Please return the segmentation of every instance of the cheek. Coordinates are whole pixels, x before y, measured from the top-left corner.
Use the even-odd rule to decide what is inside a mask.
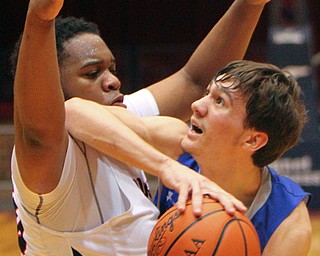
[[[209,120],[208,118],[207,129],[209,134],[224,134],[226,130],[230,130],[230,128],[234,125],[233,122],[233,121],[227,114],[221,113],[222,114],[217,114],[210,116]]]
[[[61,76],[61,84],[65,97],[68,98],[75,96],[77,96],[76,93],[75,89],[76,87],[76,82],[74,81],[69,77],[64,75],[65,76]]]
[[[72,94],[70,90],[69,81],[68,82],[67,76],[64,75],[66,74],[61,74],[60,77],[60,81],[64,96],[65,96],[65,99],[68,99],[72,97]]]
[[[71,84],[72,84],[75,82],[73,81],[74,77],[74,73],[70,72],[69,70],[64,68],[63,71],[60,72],[60,79],[62,87],[66,89],[69,88],[71,88]]]
[[[208,143],[218,143],[223,145],[223,144],[228,142],[229,141],[233,141],[233,138],[238,136],[242,131],[243,130],[242,126],[242,122],[237,118],[234,118],[228,115],[219,115],[212,118],[210,120],[210,124],[206,132],[207,136]]]
[[[93,93],[88,90],[90,87],[80,81],[80,80],[70,76],[71,77],[66,77],[63,79],[61,79],[61,83],[64,95],[66,99],[68,99],[74,97],[79,97],[83,98],[88,99],[89,95]]]

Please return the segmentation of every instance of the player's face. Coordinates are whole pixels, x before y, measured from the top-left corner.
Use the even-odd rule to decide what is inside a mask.
[[[114,57],[102,38],[97,35],[86,33],[77,36],[64,43],[65,51],[67,54],[60,65],[61,81],[62,87],[66,98],[79,97],[97,102],[106,105],[117,105],[122,106],[123,96],[119,91],[121,84],[115,73],[116,69],[116,65]]]
[[[243,127],[243,123],[246,117],[245,102],[238,93],[231,90],[227,90],[220,86],[217,86],[214,82],[209,85],[207,95],[192,104],[193,115],[191,118],[191,128],[182,142],[182,146],[184,150],[190,153],[200,162],[200,158],[205,159],[208,161],[216,161],[219,159],[224,159],[233,154],[237,154],[241,148],[245,135],[246,131]],[[225,81],[222,85],[226,86],[228,85]]]

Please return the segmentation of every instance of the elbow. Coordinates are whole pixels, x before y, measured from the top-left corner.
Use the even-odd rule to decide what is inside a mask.
[[[78,121],[79,119],[79,113],[81,113],[81,105],[82,99],[78,98],[79,97],[75,97],[70,99],[65,102],[65,116],[66,114],[65,125],[67,130],[72,133],[74,126],[76,126],[77,119]]]
[[[65,102],[65,128],[72,136],[81,140],[85,140],[88,137],[90,137],[90,133],[94,133],[88,126],[89,123],[93,123],[96,121],[92,117],[92,107],[94,103],[80,98],[75,97],[70,99]]]
[[[72,98],[71,98],[65,101],[65,106],[66,110],[68,109],[72,109],[73,107],[77,107],[83,100],[84,102],[84,100],[78,97],[74,97]]]
[[[72,97],[74,98],[69,99],[64,103],[65,105],[65,111],[68,118],[72,117],[72,114],[76,114],[82,111],[78,111],[82,108],[82,104],[85,100],[82,99],[77,97]]]

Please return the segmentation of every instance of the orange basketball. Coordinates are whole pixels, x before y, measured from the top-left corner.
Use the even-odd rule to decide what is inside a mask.
[[[203,201],[202,215],[199,219],[194,216],[190,199],[188,202],[184,213],[180,214],[176,206],[172,207],[162,215],[153,229],[148,242],[148,256],[160,256],[164,255],[173,256],[187,255],[206,256],[210,255],[223,256],[252,256],[261,255],[259,239],[256,231],[250,220],[240,212],[236,212],[234,216],[231,216],[226,212],[221,204],[214,200],[209,198],[204,198]]]

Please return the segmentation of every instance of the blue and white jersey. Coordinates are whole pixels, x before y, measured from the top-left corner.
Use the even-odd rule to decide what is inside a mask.
[[[253,202],[245,215],[250,218],[258,233],[262,251],[277,228],[290,214],[299,204],[303,200],[308,202],[310,194],[305,192],[297,183],[286,177],[279,175],[275,170],[270,167],[265,167],[262,171],[261,185]],[[178,201],[178,193],[173,190],[163,186],[159,188],[159,189],[154,200],[160,211],[160,215],[173,206]],[[199,167],[193,157],[187,153],[183,153],[178,160],[178,161],[196,171],[199,172]]]

